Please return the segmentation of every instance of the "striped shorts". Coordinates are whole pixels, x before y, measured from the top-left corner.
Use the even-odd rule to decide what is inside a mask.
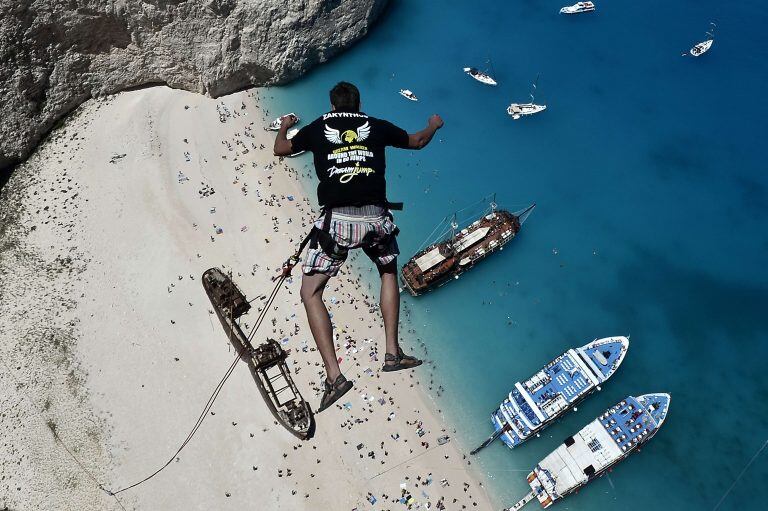
[[[306,274],[320,273],[331,276],[337,275],[346,258],[350,249],[361,248],[377,266],[383,266],[393,262],[400,253],[395,236],[396,226],[393,222],[387,209],[379,206],[369,205],[358,207],[350,206],[333,208],[329,229],[329,233],[337,245],[337,251],[333,254],[328,254],[319,246],[315,248],[309,248],[301,269]],[[319,229],[323,229],[323,219],[322,215],[314,224]]]

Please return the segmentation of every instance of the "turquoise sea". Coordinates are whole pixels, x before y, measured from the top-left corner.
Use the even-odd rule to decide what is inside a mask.
[[[456,440],[471,449],[491,433],[489,415],[515,383],[567,349],[607,335],[632,335],[629,353],[616,375],[572,414],[513,452],[497,442],[472,460],[488,476],[497,507],[510,505],[528,491],[524,477],[539,459],[613,403],[630,394],[667,391],[673,395],[669,417],[655,439],[612,471],[554,507],[565,510],[763,509],[768,498],[768,448],[748,464],[768,438],[768,166],[765,162],[768,110],[765,82],[768,78],[767,11],[762,1],[597,1],[597,13],[566,17],[557,12],[568,0],[514,1],[396,0],[363,42],[293,84],[268,90],[272,113],[295,111],[308,120],[328,110],[327,90],[342,79],[360,86],[365,111],[414,131],[423,127],[430,113],[441,113],[446,123],[431,146],[421,152],[391,151],[387,157],[390,200],[403,200],[407,209],[397,215],[404,263],[445,215],[495,191],[500,204],[512,208],[536,201],[538,205],[518,238],[458,281],[418,299],[404,298],[411,320],[436,366],[434,385],[446,388],[437,403],[457,429]],[[514,122],[504,111],[511,101],[525,101],[536,75],[540,74],[537,99],[549,107],[543,114]],[[718,24],[713,50],[697,60],[680,54],[702,39],[712,20]],[[490,57],[499,87],[481,85],[462,73],[462,66],[483,67]],[[401,87],[413,90],[421,101],[412,104],[396,93]],[[307,156],[295,161],[299,167],[311,164]]]

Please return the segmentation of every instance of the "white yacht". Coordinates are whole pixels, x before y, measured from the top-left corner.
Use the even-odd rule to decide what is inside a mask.
[[[480,82],[484,84],[492,86],[496,86],[497,84],[496,80],[487,71],[482,71],[474,67],[464,67],[463,71],[471,77]],[[488,59],[488,65],[491,66],[490,59]]]
[[[414,93],[411,90],[407,89],[400,89],[399,92],[400,95],[411,101],[418,101],[418,99]]]
[[[576,14],[595,11],[595,4],[591,1],[585,1],[583,2],[578,2],[570,6],[566,6],[561,8],[559,12],[562,14]]]
[[[513,119],[517,120],[524,116],[528,116],[536,114],[546,110],[546,105],[536,104],[534,94],[537,88],[538,76],[536,80],[532,85],[530,96],[532,101],[528,103],[513,103],[508,106],[507,112]]]

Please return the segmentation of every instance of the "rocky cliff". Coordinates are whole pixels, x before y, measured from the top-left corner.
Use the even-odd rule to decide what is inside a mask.
[[[45,133],[62,117],[89,98],[147,84],[164,84],[216,97],[252,85],[280,84],[294,79],[313,66],[326,60],[364,35],[388,0],[155,0],[0,0],[0,105],[2,109],[0,128],[0,170],[26,158]]]

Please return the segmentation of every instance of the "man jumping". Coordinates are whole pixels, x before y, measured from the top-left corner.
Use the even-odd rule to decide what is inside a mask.
[[[399,233],[390,210],[397,207],[387,201],[385,174],[385,147],[390,146],[405,149],[421,149],[429,143],[437,130],[444,125],[439,115],[429,117],[427,128],[411,135],[389,122],[371,117],[360,111],[360,97],[358,89],[350,83],[340,81],[330,92],[331,110],[303,128],[289,141],[285,135],[297,120],[291,116],[283,116],[274,146],[274,155],[283,156],[311,150],[318,179],[318,200],[323,213],[315,223],[311,243],[302,267],[303,275],[300,294],[306,310],[309,326],[322,358],[327,375],[318,413],[327,408],[352,388],[352,383],[341,374],[333,341],[331,321],[322,297],[327,281],[338,273],[350,249],[362,248],[377,266],[381,279],[380,306],[385,328],[386,352],[383,371],[394,371],[416,367],[423,361],[404,354],[398,343],[399,295],[397,280],[397,257],[399,251],[395,236]]]

